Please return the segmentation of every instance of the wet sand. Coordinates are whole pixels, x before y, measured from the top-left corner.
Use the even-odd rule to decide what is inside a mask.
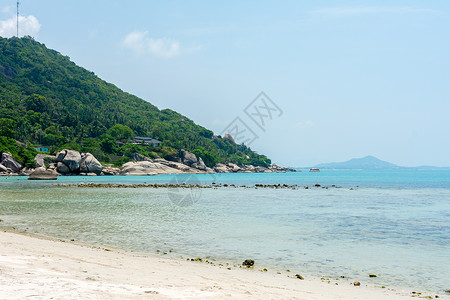
[[[365,299],[369,300],[390,299],[411,299],[410,292],[367,286],[362,281],[360,287],[353,286],[352,282],[346,280],[336,281],[329,283],[316,279],[299,280],[292,274],[285,272],[279,274],[275,271],[261,272],[256,269],[252,270],[232,267],[230,271],[226,266],[211,265],[203,262],[192,261],[155,255],[144,255],[117,250],[58,241],[9,232],[0,232],[0,281],[1,299],[125,299],[324,299]]]

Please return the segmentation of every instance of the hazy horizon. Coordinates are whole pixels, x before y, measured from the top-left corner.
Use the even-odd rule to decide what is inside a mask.
[[[123,90],[147,100],[161,109],[169,108],[179,112],[219,135],[238,116],[259,136],[250,146],[259,153],[266,154],[274,163],[292,166],[311,166],[321,163],[345,161],[369,155],[402,166],[450,166],[450,142],[448,138],[450,99],[450,43],[448,39],[450,3],[445,1],[368,1],[358,5],[350,1],[284,1],[276,3],[261,1],[214,3],[199,1],[185,3],[181,1],[160,2],[154,1],[134,1],[130,4],[119,1],[23,1],[20,7],[20,36],[30,35]],[[261,128],[243,111],[262,90],[279,108],[281,113],[276,115]],[[8,0],[0,4],[0,36],[9,37],[15,34],[16,1]]]

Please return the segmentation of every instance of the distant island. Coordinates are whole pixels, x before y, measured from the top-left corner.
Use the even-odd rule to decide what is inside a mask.
[[[365,157],[359,158],[354,158],[347,161],[342,162],[338,162],[324,163],[313,166],[314,168],[323,169],[345,169],[349,170],[351,169],[374,170],[383,170],[406,169],[434,170],[450,169],[450,167],[421,166],[415,167],[407,167],[399,166],[395,164],[385,161],[379,159],[370,155]]]

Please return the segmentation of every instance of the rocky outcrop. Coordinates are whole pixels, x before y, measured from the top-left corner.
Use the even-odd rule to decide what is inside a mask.
[[[43,167],[38,167],[29,175],[28,180],[56,180],[58,175],[57,172],[50,170],[48,170]]]
[[[182,149],[180,152],[181,161],[186,165],[193,168],[203,171],[207,171],[207,167],[203,161],[201,157],[200,157],[197,159],[196,155],[187,151]]]
[[[215,172],[220,173],[230,173],[230,171],[228,167],[226,165],[218,163],[218,164],[215,165],[213,169],[214,169]]]
[[[181,171],[167,166],[163,164],[154,162],[146,161],[142,161],[138,162],[129,162],[123,165],[123,167],[119,174],[122,175],[132,175],[137,176],[146,175],[169,174],[183,173]]]
[[[98,175],[102,172],[103,168],[103,167],[99,161],[90,153],[82,153],[81,156],[80,168],[80,172],[85,173],[94,173]]]
[[[56,156],[49,155],[45,154],[37,154],[34,159],[35,159],[36,168],[37,167],[45,167],[45,163],[46,161],[50,161],[52,162],[56,161]]]
[[[200,157],[197,162],[191,165],[192,167],[197,169],[199,170],[206,171],[207,167],[204,163],[201,157]]]
[[[233,163],[228,163],[227,166],[232,172],[238,172],[242,169],[240,167]]]
[[[105,175],[111,176],[112,175],[117,175],[119,174],[121,170],[120,168],[110,167],[104,167],[102,171],[102,174]]]
[[[99,161],[90,153],[85,153],[81,154],[77,151],[64,149],[56,155],[56,163],[57,161],[56,169],[59,173],[66,174],[74,174],[91,175],[93,174],[98,175],[102,173],[103,167]]]
[[[68,150],[66,149],[64,149],[57,153],[56,158],[56,162],[62,162]]]
[[[268,167],[267,167],[248,165],[239,166],[233,163],[229,163],[225,165],[219,163],[214,167],[214,171],[218,173],[234,173],[232,172],[239,173],[261,173],[284,172],[296,172],[296,170],[282,167],[275,165],[275,164]]]
[[[234,144],[235,144],[235,140],[234,139],[231,135],[227,133],[227,135],[226,133],[223,137],[224,140],[227,140],[233,143]]]
[[[9,153],[2,153],[1,155],[0,162],[3,166],[10,169],[14,172],[18,172],[22,169],[22,165],[14,159],[12,155]]]
[[[130,158],[134,161],[151,161],[151,159],[141,154],[137,153],[133,153],[132,157]]]
[[[8,173],[10,169],[7,168],[1,164],[0,165],[0,173]]]
[[[190,173],[194,173],[198,171],[182,163],[178,162],[168,161],[164,159],[159,158],[154,160],[157,163],[159,163],[167,166],[171,168],[176,169],[183,172]]]
[[[197,163],[198,162],[197,158],[194,154],[182,149],[180,152],[181,159],[183,163],[189,166],[193,166],[192,165]]]
[[[59,173],[66,174],[70,173],[70,171],[69,167],[62,162],[58,162],[57,164],[57,168],[56,168]]]
[[[70,170],[72,172],[77,172],[80,167],[81,159],[81,155],[78,151],[72,150],[67,150],[66,155],[65,155],[63,160],[62,161]]]

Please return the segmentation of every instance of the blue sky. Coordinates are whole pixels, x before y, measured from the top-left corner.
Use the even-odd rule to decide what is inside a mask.
[[[162,108],[172,108],[219,134],[238,116],[259,136],[250,146],[256,151],[267,155],[281,165],[304,166],[371,155],[404,166],[427,165],[450,166],[450,1],[216,1],[91,1],[21,0],[21,34],[29,34],[48,46],[70,57],[76,63],[92,71],[105,80]],[[244,114],[244,109],[263,90],[283,112],[266,122],[265,132]],[[0,36],[14,35],[15,1],[0,0]]]

